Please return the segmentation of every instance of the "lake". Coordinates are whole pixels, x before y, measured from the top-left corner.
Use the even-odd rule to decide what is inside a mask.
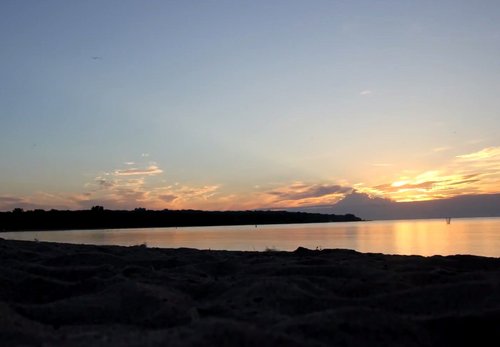
[[[176,248],[185,247],[203,249],[258,251],[273,249],[291,251],[300,246],[312,249],[341,248],[367,252],[410,255],[434,255],[467,254],[500,257],[500,218],[467,218],[453,220],[448,225],[444,219],[354,222],[306,224],[231,226],[167,228],[149,228],[25,232],[8,232],[0,233],[0,237],[7,239],[28,240],[101,245],[120,245],[125,246],[145,244],[149,247]]]

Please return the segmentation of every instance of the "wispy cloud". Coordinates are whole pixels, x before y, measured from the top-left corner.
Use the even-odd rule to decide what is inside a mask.
[[[268,194],[275,196],[279,201],[288,200],[298,200],[310,198],[314,198],[321,197],[333,194],[345,193],[353,189],[349,187],[344,187],[337,185],[324,185],[318,184],[308,185],[301,183],[297,183],[290,186],[281,189],[268,192]]]
[[[32,209],[43,209],[48,207],[52,208],[63,209],[73,208],[77,206],[74,200],[69,196],[62,194],[54,194],[43,192],[36,192],[30,195],[16,197],[4,195],[5,196],[0,196],[0,210],[8,211],[15,208]]]
[[[0,196],[0,203],[6,204],[10,204],[12,203],[14,204],[23,202],[23,199],[18,197],[6,196]]]
[[[500,156],[500,147],[488,147],[476,152],[471,153],[457,156],[457,158],[467,161],[478,161],[486,159],[495,158],[499,158]]]
[[[444,146],[440,147],[437,147],[432,149],[432,152],[442,152],[447,151],[453,149],[449,146]]]
[[[0,197],[0,210],[7,211],[14,210],[12,209],[17,208],[30,209],[39,208],[38,204],[33,204],[30,200],[29,198],[21,197],[16,197],[5,195],[1,196]]]
[[[408,181],[397,181],[390,184],[385,184],[374,187],[376,189],[381,190],[385,192],[395,192],[399,191],[403,189],[416,190],[429,190],[433,188],[439,181],[435,181],[429,180],[431,181],[424,181],[419,183],[415,183]]]
[[[158,195],[158,198],[163,201],[169,203],[177,199],[178,197],[177,195],[171,194],[160,194],[162,195]]]
[[[95,178],[95,182],[100,189],[104,188],[109,188],[113,186],[114,186],[114,182],[115,181],[100,177]]]
[[[329,204],[334,203],[341,199],[344,195],[352,191],[352,187],[347,187],[336,184],[309,184],[301,182],[296,182],[291,184],[263,192],[260,200],[266,203],[270,207],[285,207],[304,206],[322,204]]]
[[[120,170],[116,170],[114,171],[114,175],[121,176],[144,175],[156,175],[161,173],[164,171],[155,165],[152,165],[148,167],[143,169],[137,168],[133,168]]]
[[[365,96],[372,95],[373,93],[373,91],[371,90],[364,90],[359,93],[361,96]]]
[[[468,144],[471,144],[472,145],[481,143],[487,141],[484,139],[473,139],[465,142]]]

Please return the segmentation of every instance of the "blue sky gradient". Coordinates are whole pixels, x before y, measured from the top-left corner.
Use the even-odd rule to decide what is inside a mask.
[[[336,202],[346,192],[315,188],[340,186],[399,200],[430,199],[468,193],[500,192],[497,149],[500,126],[500,3],[496,1],[80,1],[4,1],[0,2],[0,209],[9,209],[16,204],[28,207],[77,208],[99,203],[111,208],[142,206],[154,208],[251,208]],[[460,156],[487,150],[488,175],[457,189],[436,189],[435,182],[425,190],[414,190],[411,185],[452,177],[464,181],[462,176],[485,173],[485,163],[464,163]],[[323,192],[312,199],[276,200],[276,191]],[[396,193],[374,187],[406,181],[406,190]],[[135,169],[134,175],[119,175],[117,171]]]

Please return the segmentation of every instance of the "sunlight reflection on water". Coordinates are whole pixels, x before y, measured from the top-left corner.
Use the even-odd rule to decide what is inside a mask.
[[[114,229],[0,233],[0,237],[8,239],[45,241],[105,245],[119,245],[128,246],[146,243],[148,247],[178,248],[185,247],[203,249],[219,249],[226,250],[261,251],[267,248],[291,251],[300,246],[313,249],[339,248],[352,249],[362,252],[370,252],[392,254],[442,255],[457,254],[469,254],[500,257],[500,218],[472,218],[468,219],[455,219],[448,225],[444,219],[426,220],[376,221],[367,222],[311,224],[240,226],[167,228]]]

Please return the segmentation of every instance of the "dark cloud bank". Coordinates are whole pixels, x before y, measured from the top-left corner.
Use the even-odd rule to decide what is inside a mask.
[[[407,202],[396,202],[388,199],[378,198],[371,198],[366,194],[353,192],[334,205],[293,208],[288,210],[322,213],[329,213],[339,214],[352,213],[364,219],[372,219],[376,220],[385,219],[411,219],[434,218],[459,217],[500,217],[500,194],[464,195],[451,198],[429,201]]]

